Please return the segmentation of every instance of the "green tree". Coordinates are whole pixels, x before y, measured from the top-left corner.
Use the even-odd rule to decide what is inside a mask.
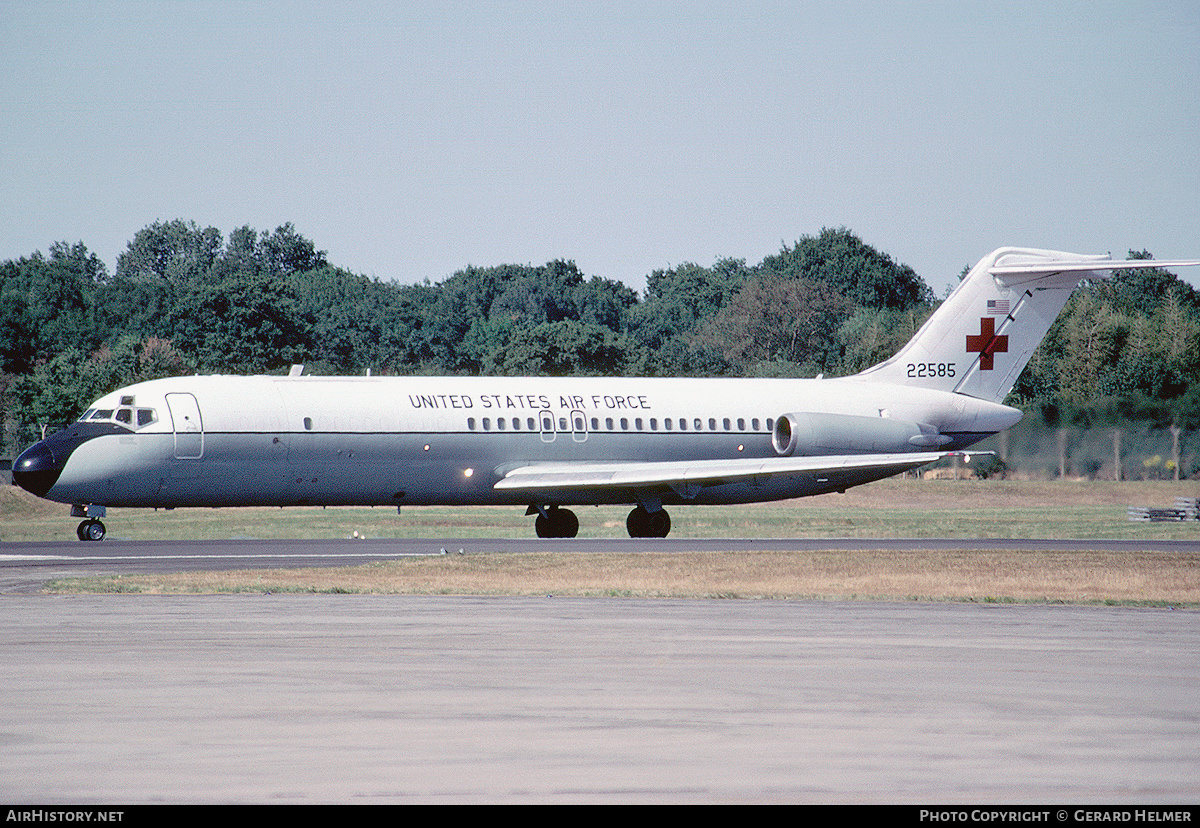
[[[696,336],[695,341],[721,354],[744,373],[753,373],[756,365],[773,362],[805,366],[805,370],[815,373],[839,364],[841,355],[836,336],[838,329],[854,310],[852,304],[826,283],[769,272],[752,277],[733,298],[704,324]]]
[[[751,273],[744,260],[727,258],[718,261],[710,268],[688,263],[666,270],[656,270],[647,277],[646,300],[629,309],[629,331],[634,340],[647,351],[646,373],[659,376],[711,376],[728,374],[735,370],[720,352],[692,336],[704,322],[714,316],[745,284]]]
[[[194,223],[178,219],[170,222],[156,222],[137,233],[117,259],[116,276],[125,279],[154,278],[164,279],[174,284],[185,284],[207,278],[222,249],[222,234],[215,227],[201,228]]]
[[[13,373],[24,373],[68,348],[92,349],[98,342],[92,323],[92,304],[95,291],[107,278],[107,271],[102,262],[80,242],[74,245],[59,242],[51,245],[48,257],[40,252],[0,266],[0,353],[0,370]]]
[[[896,264],[890,256],[874,249],[844,227],[836,230],[825,228],[815,237],[804,236],[789,248],[786,243],[779,254],[765,258],[759,270],[824,282],[857,305],[878,308],[907,308],[913,305],[933,303],[933,293],[909,266]]]
[[[859,307],[839,327],[836,336],[842,352],[841,364],[836,373],[844,375],[856,373],[888,359],[909,341],[932,312],[932,306],[922,304],[903,309],[886,309]]]
[[[359,374],[370,368],[375,371],[410,372],[426,358],[423,326],[433,293],[428,286],[400,286],[371,279],[327,265],[317,269],[291,273],[287,280],[296,299],[301,316],[311,320],[311,348],[308,358],[313,369],[319,372]]]
[[[174,344],[194,363],[206,370],[237,373],[265,373],[303,360],[310,351],[311,320],[302,310],[287,282],[257,273],[236,272],[199,286],[180,297],[171,314]]]
[[[492,351],[485,366],[502,375],[559,376],[598,375],[620,375],[627,371],[631,350],[628,342],[607,328],[574,320],[561,320],[556,322],[545,322],[531,328],[523,327],[515,329],[503,349]]]

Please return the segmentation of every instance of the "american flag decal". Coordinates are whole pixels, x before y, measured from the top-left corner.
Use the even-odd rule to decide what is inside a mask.
[[[987,300],[987,313],[990,315],[1006,315],[1009,313],[1010,305],[1008,300]]]

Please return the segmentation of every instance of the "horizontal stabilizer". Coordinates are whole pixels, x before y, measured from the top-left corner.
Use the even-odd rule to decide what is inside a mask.
[[[1040,278],[1061,273],[1081,273],[1085,272],[1159,268],[1167,269],[1200,265],[1200,260],[1159,261],[1151,259],[1113,260],[1107,256],[1086,260],[1043,260],[1024,263],[1009,263],[989,267],[987,272],[1008,282],[1004,277],[1025,276]],[[1010,256],[1006,261],[1010,261],[1015,257]]]

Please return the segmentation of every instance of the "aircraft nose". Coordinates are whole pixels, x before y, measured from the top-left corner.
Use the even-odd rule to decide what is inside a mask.
[[[44,497],[57,481],[62,471],[63,465],[57,461],[52,450],[44,439],[25,450],[16,460],[13,467],[13,479],[16,484],[39,497]]]

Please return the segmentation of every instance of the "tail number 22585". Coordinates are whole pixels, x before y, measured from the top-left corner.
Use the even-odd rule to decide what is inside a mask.
[[[955,363],[909,363],[907,366],[907,377],[914,378],[955,377]]]

